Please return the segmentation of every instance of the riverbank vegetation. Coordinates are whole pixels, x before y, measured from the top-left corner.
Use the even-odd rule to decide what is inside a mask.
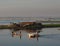
[[[43,28],[51,28],[56,27],[60,27],[60,24],[45,24],[44,23]]]
[[[9,25],[0,25],[0,29],[9,29],[11,28],[7,26]]]
[[[27,25],[23,27],[18,27],[14,25],[10,26],[12,25],[8,26],[10,25],[0,25],[0,29],[35,29],[46,28],[51,28],[56,27],[60,27],[60,24],[44,24],[42,25],[36,24],[32,25]]]

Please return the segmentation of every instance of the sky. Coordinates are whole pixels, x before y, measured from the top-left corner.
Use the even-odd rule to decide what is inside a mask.
[[[60,0],[0,0],[0,17],[60,17]]]

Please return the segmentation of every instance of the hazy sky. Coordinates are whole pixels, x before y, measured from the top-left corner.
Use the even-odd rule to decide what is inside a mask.
[[[3,16],[7,17],[11,17],[9,16],[14,17],[16,16],[17,17],[38,17],[42,16],[45,17],[43,16],[48,17],[60,17],[60,0],[0,0],[0,17],[5,17]]]

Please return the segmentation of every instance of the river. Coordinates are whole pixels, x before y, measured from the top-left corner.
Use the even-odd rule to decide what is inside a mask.
[[[60,46],[60,30],[57,30],[60,28],[45,28],[41,30],[36,30],[38,31],[42,31],[39,33],[39,37],[29,38],[29,33],[33,33],[35,32],[31,32],[34,30],[30,31],[32,30],[22,30],[16,31],[14,32],[18,34],[12,34],[12,31],[14,30],[4,29],[0,30],[0,45],[3,46]],[[21,34],[18,33],[21,31]]]

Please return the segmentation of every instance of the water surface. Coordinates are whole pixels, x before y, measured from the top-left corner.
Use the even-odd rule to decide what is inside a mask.
[[[17,35],[13,35],[12,32],[13,30],[6,29],[0,30],[0,45],[3,46],[60,46],[60,30],[57,30],[60,28],[47,28],[40,30],[43,31],[38,34],[41,36],[33,38],[29,38],[28,34],[30,33],[34,33],[36,33],[32,31],[32,32],[30,31],[32,30],[24,30],[14,31],[18,34]],[[21,35],[19,35],[20,31],[21,31]],[[37,31],[38,31],[38,30],[37,29]]]

